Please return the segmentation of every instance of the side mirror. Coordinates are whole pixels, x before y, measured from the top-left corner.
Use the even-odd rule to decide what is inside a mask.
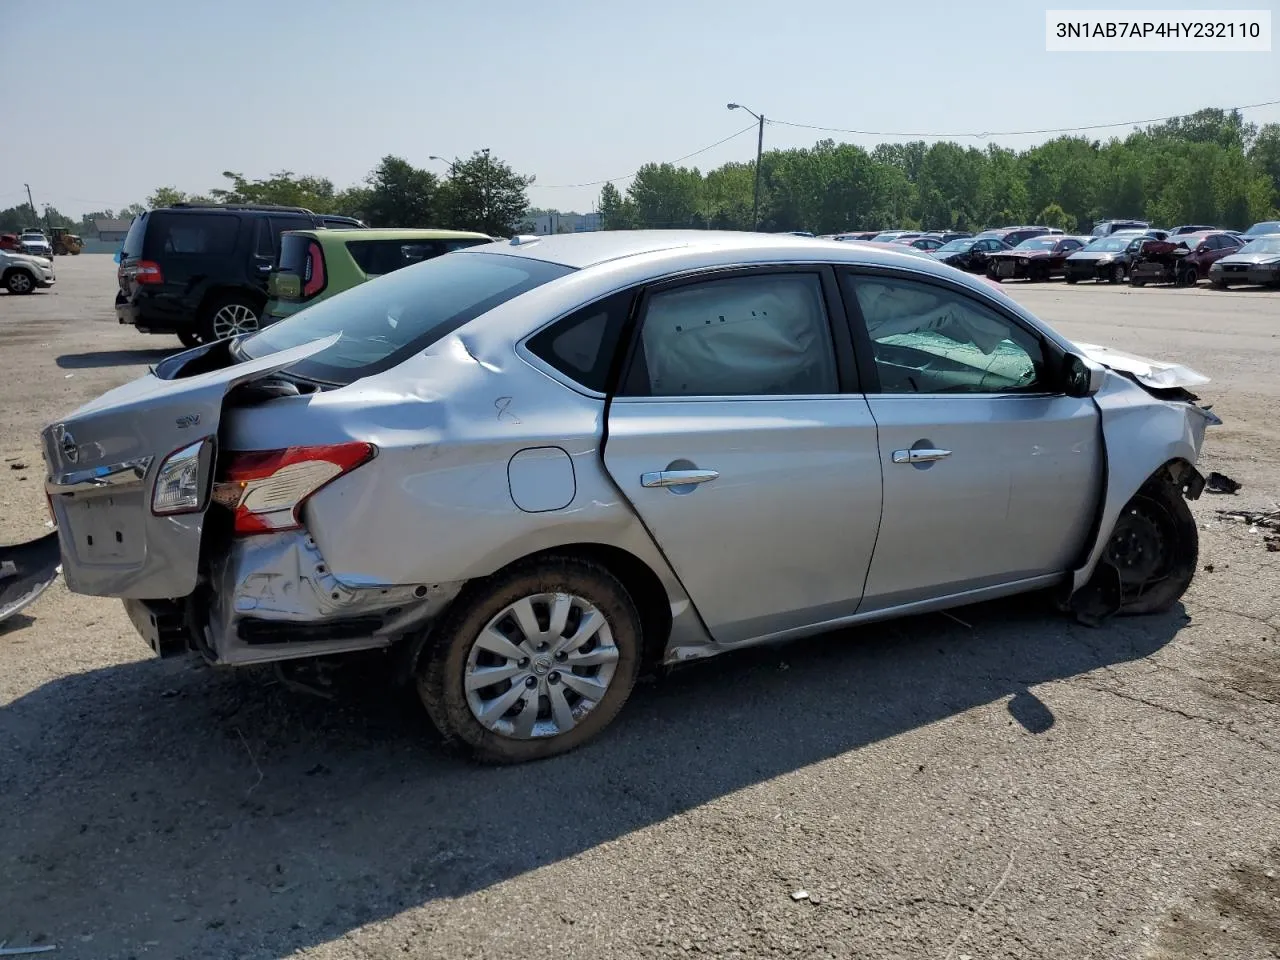
[[[1065,361],[1065,391],[1068,396],[1084,398],[1096,395],[1102,388],[1106,368],[1097,362],[1076,354],[1067,354]]]

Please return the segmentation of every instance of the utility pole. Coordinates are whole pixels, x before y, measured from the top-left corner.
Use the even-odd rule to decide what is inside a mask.
[[[38,224],[39,218],[32,196],[29,184],[24,184],[28,197],[29,205],[33,221],[33,225]]]
[[[755,176],[753,194],[753,230],[759,230],[759,210],[761,166],[764,125],[766,121],[764,114],[758,114],[743,105],[735,103],[729,103],[726,108],[730,110],[742,109],[758,119],[758,129],[757,152],[755,166]]]

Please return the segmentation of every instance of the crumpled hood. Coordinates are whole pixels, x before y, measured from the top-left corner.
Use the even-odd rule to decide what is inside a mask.
[[[1085,357],[1118,372],[1131,374],[1143,385],[1156,389],[1188,388],[1210,382],[1210,378],[1182,365],[1155,360],[1094,344],[1076,343],[1075,345]]]

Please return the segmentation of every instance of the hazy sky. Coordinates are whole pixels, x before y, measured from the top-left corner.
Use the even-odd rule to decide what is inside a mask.
[[[734,100],[776,119],[831,127],[944,135],[1120,122],[1280,98],[1278,53],[1055,54],[1045,52],[1045,8],[1270,8],[1277,28],[1277,0],[1080,2],[1025,0],[862,2],[855,0],[647,0],[629,4],[570,0],[46,0],[31,4],[9,1],[22,16],[7,16],[0,37],[0,60],[8,79],[0,170],[0,209],[22,201],[29,182],[38,207],[50,202],[68,215],[140,201],[160,184],[194,192],[220,185],[227,168],[254,179],[282,169],[330,177],[339,187],[358,182],[388,152],[444,172],[428,155],[463,156],[483,146],[537,180],[530,197],[534,205],[589,210],[600,187],[552,188],[610,178],[625,190],[627,176],[644,162],[674,160],[744,128],[753,118],[724,106]],[[768,126],[765,147],[808,146],[824,135],[868,146],[891,138]],[[687,161],[704,169],[755,156],[754,130]],[[1046,138],[1042,135],[996,137],[1003,144],[1022,148]],[[1280,121],[1280,106],[1248,111],[1254,122]]]

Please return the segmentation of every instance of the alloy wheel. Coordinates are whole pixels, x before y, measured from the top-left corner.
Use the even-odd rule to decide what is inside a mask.
[[[606,618],[591,602],[574,595],[557,593],[526,596],[510,604],[492,618],[472,644],[464,670],[464,690],[470,712],[483,727],[501,736],[523,740],[561,735],[574,728],[606,696],[620,656]]]
[[[8,288],[12,293],[21,294],[28,293],[32,287],[32,281],[30,276],[26,273],[22,271],[17,271],[10,276],[8,283]]]
[[[257,314],[249,307],[239,303],[230,303],[222,306],[213,315],[211,325],[215,340],[219,340],[256,331],[259,326]]]

